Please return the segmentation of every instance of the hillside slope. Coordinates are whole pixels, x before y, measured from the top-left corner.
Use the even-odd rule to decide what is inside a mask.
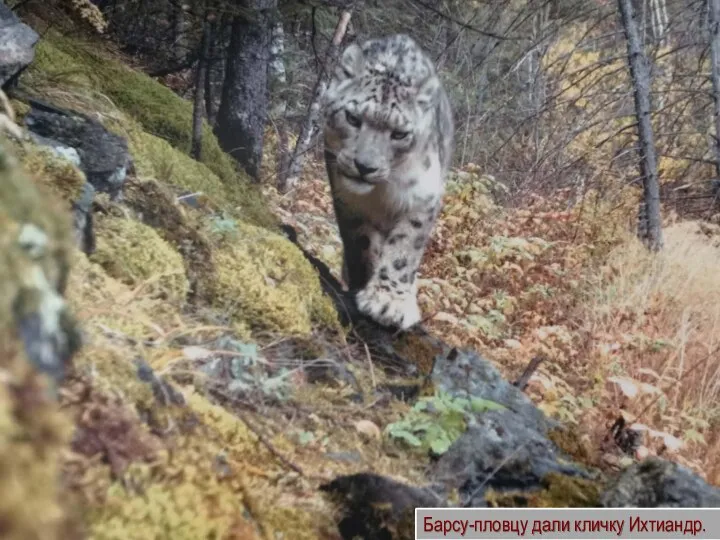
[[[490,180],[473,167],[453,172],[448,200],[423,271],[423,305],[429,330],[393,336],[360,319],[348,327],[337,284],[317,275],[323,264],[312,260],[277,226],[282,219],[299,229],[299,243],[336,271],[338,249],[324,177],[317,163],[309,166],[307,180],[292,202],[248,184],[207,128],[202,163],[188,157],[191,105],[126,63],[105,44],[45,31],[7,111],[0,163],[4,189],[0,197],[3,253],[0,314],[3,379],[0,385],[0,492],[9,493],[0,504],[3,537],[10,539],[135,538],[349,538],[359,529],[366,538],[378,538],[388,528],[399,538],[409,538],[406,511],[415,504],[471,503],[476,505],[611,506],[619,500],[615,476],[633,460],[616,447],[600,453],[596,438],[608,433],[602,420],[592,432],[568,430],[588,414],[613,416],[612,404],[583,402],[609,375],[588,357],[580,364],[582,332],[567,323],[586,299],[576,286],[602,271],[600,261],[631,245],[620,229],[608,230],[604,204],[619,215],[635,201],[598,201],[590,221],[581,206],[559,213],[555,201],[539,200],[512,214],[492,204]],[[623,473],[642,498],[645,483],[664,476],[698,487],[689,505],[717,502],[717,490],[670,462],[650,460]],[[540,407],[500,375],[514,380],[534,355],[549,357],[527,388]],[[49,349],[55,370],[34,361],[36,348]],[[391,502],[391,515],[363,507],[374,502]],[[455,470],[471,463],[473,474]]]

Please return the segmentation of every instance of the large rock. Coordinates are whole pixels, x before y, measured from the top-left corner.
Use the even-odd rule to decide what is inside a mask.
[[[627,468],[600,498],[603,507],[638,507],[642,508],[669,507],[720,507],[720,490],[708,484],[688,469],[675,463],[657,458],[651,458]]]
[[[520,422],[544,435],[549,427],[555,427],[557,423],[547,418],[523,392],[503,378],[499,370],[487,360],[473,350],[453,348],[445,354],[437,356],[433,365],[432,376],[434,385],[439,389],[456,397],[469,398],[480,398],[501,404],[515,414],[512,418],[513,425]]]
[[[483,507],[486,503],[484,496],[487,489],[492,488],[496,491],[526,491],[541,488],[543,480],[550,472],[573,476],[590,476],[584,470],[573,464],[553,443],[524,420],[522,416],[508,410],[487,412],[477,416],[476,423],[466,431],[437,462],[434,477],[435,481],[456,487],[467,506]]]
[[[64,152],[68,152],[67,148],[75,149],[80,159],[79,167],[85,174],[89,183],[98,191],[107,193],[113,198],[119,197],[131,163],[131,158],[126,139],[108,131],[102,124],[80,113],[66,110],[35,100],[30,100],[31,109],[25,117],[25,124],[32,133],[41,137],[57,150],[59,144],[66,148]],[[42,138],[35,141],[43,142]]]
[[[34,47],[39,39],[38,34],[18,19],[11,10],[0,1],[0,87],[4,88],[14,82],[21,71],[34,60]]]

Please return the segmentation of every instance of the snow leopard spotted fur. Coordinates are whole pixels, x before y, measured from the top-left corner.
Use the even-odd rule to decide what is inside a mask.
[[[413,39],[405,35],[395,35],[348,46],[342,54],[324,96],[324,124],[325,158],[334,204],[334,209],[344,247],[343,279],[354,294],[358,309],[381,325],[405,330],[422,320],[417,298],[416,276],[429,238],[442,205],[446,175],[452,158],[454,125],[449,100],[431,61]]]

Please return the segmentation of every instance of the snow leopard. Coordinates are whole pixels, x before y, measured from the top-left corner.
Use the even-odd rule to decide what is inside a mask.
[[[406,330],[420,322],[421,314],[417,300],[417,273],[442,205],[446,179],[454,148],[454,123],[449,99],[432,61],[411,36],[400,34],[351,44],[341,53],[324,95],[324,116],[323,127],[326,167],[329,179],[335,215],[343,245],[343,280],[350,291],[360,312],[382,326]]]

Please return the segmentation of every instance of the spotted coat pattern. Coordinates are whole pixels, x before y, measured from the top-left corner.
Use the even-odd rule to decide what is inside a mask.
[[[355,297],[358,309],[382,325],[406,329],[421,321],[417,300],[416,276],[428,240],[441,207],[453,146],[453,120],[448,98],[431,61],[411,38],[405,35],[395,35],[351,45],[343,52],[325,94],[324,111],[325,159],[333,197],[335,213],[344,246],[343,278]]]

